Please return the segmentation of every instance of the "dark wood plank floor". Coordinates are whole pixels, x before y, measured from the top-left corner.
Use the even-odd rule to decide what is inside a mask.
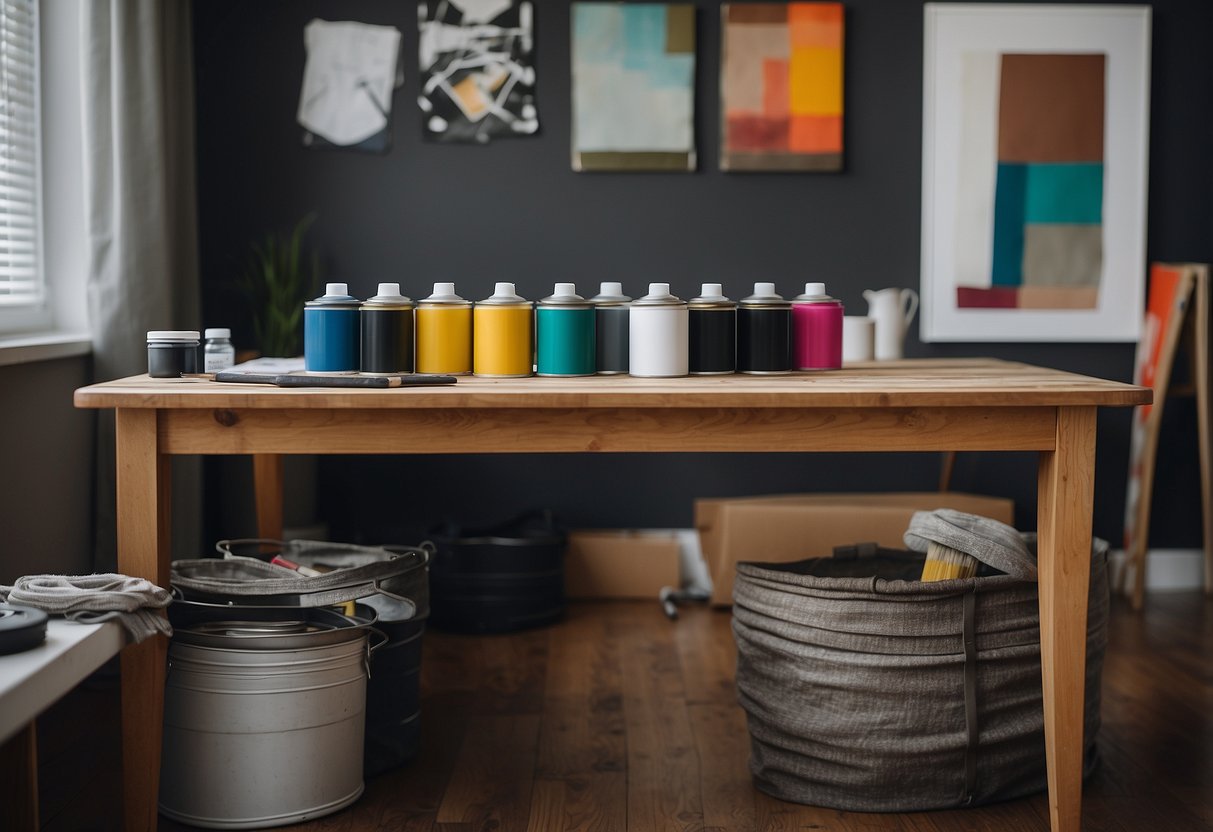
[[[908,814],[858,814],[783,803],[754,791],[747,772],[748,734],[733,689],[734,652],[729,613],[691,608],[676,622],[666,621],[655,603],[602,603],[574,605],[566,622],[545,630],[489,638],[426,634],[423,682],[423,744],[420,759],[406,768],[371,780],[360,802],[341,813],[291,829],[325,832],[344,830],[490,830],[528,832],[555,830],[899,830],[922,832],[1047,830],[1047,810],[1043,795],[978,809]],[[1087,785],[1084,798],[1085,829],[1133,832],[1213,830],[1213,603],[1194,592],[1150,596],[1143,616],[1116,603],[1104,680],[1103,765]],[[93,747],[91,761],[72,763],[89,778],[78,786],[89,799],[44,814],[44,829],[112,828],[113,798],[98,797],[98,780],[113,783],[112,770],[95,764],[113,749]],[[43,760],[43,784],[52,767],[56,799],[66,795],[63,755]],[[45,722],[65,722],[71,714],[58,707]],[[116,707],[113,691],[101,693],[102,707]],[[40,727],[46,744],[63,743]],[[112,745],[112,728],[96,741]],[[187,828],[162,820],[161,829]]]

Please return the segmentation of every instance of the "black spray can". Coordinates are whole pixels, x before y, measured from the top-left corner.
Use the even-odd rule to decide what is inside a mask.
[[[629,370],[629,309],[630,297],[623,295],[621,282],[601,282],[599,294],[590,300],[595,309],[596,345],[596,371],[600,374],[627,374]]]
[[[737,370],[742,373],[755,374],[789,373],[792,369],[791,346],[791,303],[777,294],[773,283],[761,282],[754,285],[754,294],[739,301],[737,316]]]
[[[721,284],[702,284],[700,296],[689,300],[689,370],[692,375],[732,374],[736,369],[736,344],[737,304],[723,295]]]
[[[377,295],[363,302],[360,308],[360,368],[363,373],[380,375],[402,373],[412,373],[414,369],[414,302],[400,294],[400,283],[379,283]]]

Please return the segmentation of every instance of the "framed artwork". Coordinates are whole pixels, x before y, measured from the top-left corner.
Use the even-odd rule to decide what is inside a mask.
[[[417,102],[423,114],[425,139],[438,142],[484,144],[497,137],[534,135],[540,127],[535,101],[536,72],[534,66],[533,4],[527,0],[492,0],[483,3],[470,0],[430,0],[418,4],[420,94]]]
[[[694,135],[695,7],[688,3],[648,3],[580,2],[572,4],[572,64],[573,86],[572,167],[576,171],[694,171],[697,165]]]
[[[1150,34],[1150,8],[1141,6],[972,5],[929,3],[925,7],[924,72],[921,338],[926,341],[1133,341],[1139,336],[1144,298]]]
[[[725,171],[756,171],[763,172],[808,171],[835,172],[843,169],[843,4],[839,2],[785,2],[781,3],[727,3],[722,6],[721,89],[721,139],[720,168]]]

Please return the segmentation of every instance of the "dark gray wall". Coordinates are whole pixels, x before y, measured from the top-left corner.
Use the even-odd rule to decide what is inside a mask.
[[[247,311],[235,286],[251,240],[315,210],[320,215],[312,236],[329,278],[347,280],[355,295],[369,295],[379,280],[398,280],[416,298],[435,280],[453,280],[468,298],[487,296],[494,280],[513,280],[528,298],[546,295],[555,280],[575,280],[584,291],[603,279],[622,280],[634,295],[651,279],[669,280],[675,292],[689,297],[701,281],[720,281],[736,297],[755,279],[775,280],[786,295],[807,279],[824,280],[854,314],[864,312],[863,288],[919,285],[922,9],[906,0],[851,0],[847,6],[846,171],[843,175],[722,175],[717,169],[719,3],[700,1],[696,122],[702,170],[694,174],[577,175],[569,169],[569,3],[537,2],[537,65],[541,136],[475,147],[422,143],[417,94],[415,4],[396,0],[195,3],[200,221],[207,325],[235,325],[237,342],[250,343]],[[322,461],[319,512],[343,539],[412,538],[441,514],[476,524],[531,506],[554,507],[572,526],[687,526],[695,497],[787,491],[933,489],[937,481],[938,455],[736,455],[433,457]],[[1209,261],[1213,231],[1210,108],[1213,80],[1204,56],[1213,30],[1213,5],[1200,0],[1155,2],[1148,255],[1151,259]],[[303,150],[295,119],[303,63],[302,28],[313,17],[396,25],[403,33],[408,78],[395,99],[395,144],[388,156]],[[1199,546],[1194,410],[1187,401],[1168,408],[1152,541],[1157,546]],[[1131,378],[1133,348],[1128,345],[922,345],[914,329],[906,351],[912,356],[993,355],[1123,380]],[[959,460],[953,487],[1014,497],[1021,527],[1034,527],[1035,465],[1030,455],[969,454]],[[1108,411],[1101,414],[1095,532],[1120,542],[1129,413]],[[228,534],[231,515],[211,513],[212,530]]]
[[[0,367],[0,389],[6,391],[0,411],[0,455],[3,486],[0,490],[0,583],[10,583],[17,577],[30,574],[87,574],[93,571],[92,496],[94,475],[93,436],[95,417],[92,411],[78,410],[72,406],[73,390],[91,381],[87,356]]]

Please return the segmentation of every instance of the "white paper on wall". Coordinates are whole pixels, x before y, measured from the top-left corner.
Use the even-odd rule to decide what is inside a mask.
[[[348,21],[333,22],[314,19],[305,28],[304,38],[307,54],[297,120],[309,133],[305,138],[305,145],[326,144],[342,147],[365,146],[358,149],[382,151],[389,145],[392,92],[403,80],[399,59],[401,34],[395,27],[366,24]]]

